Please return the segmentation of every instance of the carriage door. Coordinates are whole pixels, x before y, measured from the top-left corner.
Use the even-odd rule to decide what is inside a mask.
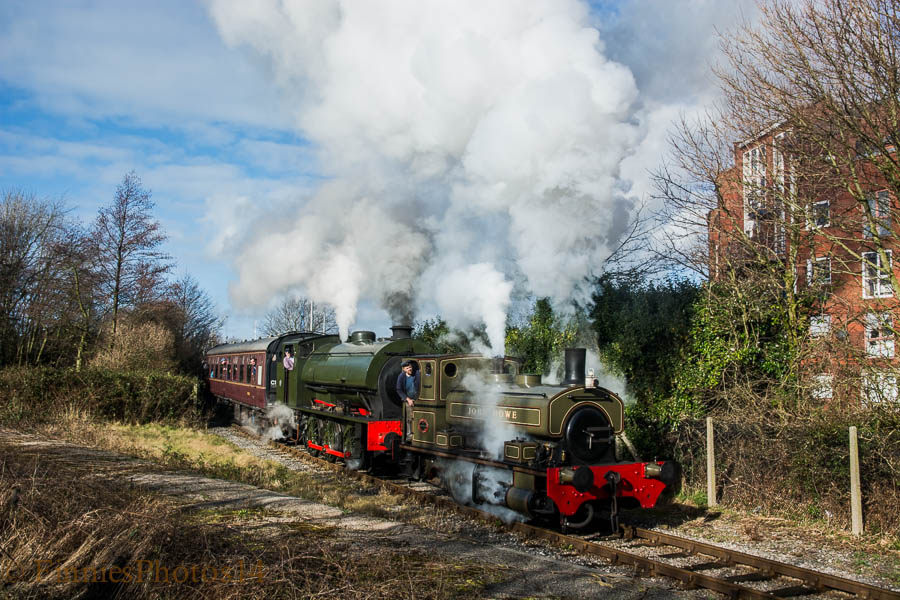
[[[293,344],[286,344],[281,354],[281,359],[279,367],[279,373],[281,376],[279,379],[280,386],[277,398],[281,402],[287,405],[289,402],[291,388],[296,385],[293,380],[296,379],[296,368],[293,370],[286,369],[284,365],[284,358],[290,353],[292,357],[295,355]]]

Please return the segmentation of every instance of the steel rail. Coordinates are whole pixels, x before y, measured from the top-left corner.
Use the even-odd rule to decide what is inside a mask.
[[[900,593],[860,582],[685,538],[650,530],[628,527],[621,528],[624,537],[644,540],[658,546],[672,546],[692,554],[710,556],[718,561],[683,568],[606,545],[521,522],[506,525],[507,529],[529,538],[541,539],[562,547],[570,547],[583,553],[603,557],[613,565],[630,565],[639,573],[654,576],[664,576],[679,581],[687,589],[703,588],[718,592],[735,599],[770,600],[793,596],[803,596],[831,590],[852,594],[859,598],[875,600],[900,600]],[[422,502],[448,509],[489,522],[497,522],[496,516],[476,508],[462,505],[447,497],[427,493],[360,471],[349,470],[338,464],[315,457],[295,447],[269,441],[269,445],[304,460],[380,488],[414,498]],[[804,584],[769,590],[758,590],[729,580],[769,580],[779,576],[799,580]],[[732,567],[736,565],[749,567],[759,571],[735,576],[715,577],[696,572],[704,568]],[[251,436],[242,428],[237,429]]]
[[[739,564],[755,568],[764,574],[780,575],[800,580],[812,589],[819,591],[831,589],[853,594],[859,597],[875,600],[900,599],[900,593],[856,581],[737,551],[716,546],[706,543],[651,530],[627,527],[624,535],[650,541],[655,544],[676,547],[691,553],[698,553],[722,560],[728,564]]]

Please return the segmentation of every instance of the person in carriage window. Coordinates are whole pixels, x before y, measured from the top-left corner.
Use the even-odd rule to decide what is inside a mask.
[[[412,408],[418,395],[420,376],[420,372],[416,369],[412,361],[406,360],[401,363],[401,372],[398,376],[396,386],[396,391],[400,399],[406,403],[406,440],[411,442],[413,433],[412,426]]]

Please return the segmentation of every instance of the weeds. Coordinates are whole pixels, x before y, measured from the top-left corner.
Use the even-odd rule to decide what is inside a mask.
[[[0,570],[3,574],[0,597],[31,598],[198,598],[233,599],[318,597],[327,598],[453,598],[475,593],[494,577],[495,567],[455,561],[437,563],[424,554],[392,543],[390,538],[357,546],[342,538],[339,530],[292,521],[266,510],[201,511],[187,514],[170,502],[111,480],[98,485],[83,474],[48,459],[0,447]],[[274,515],[282,519],[270,522]]]
[[[717,471],[721,502],[741,509],[826,524],[832,528],[849,527],[850,515],[849,454],[848,429],[851,424],[858,426],[864,509],[867,532],[895,538],[900,537],[900,513],[895,508],[900,501],[900,411],[887,407],[853,413],[823,410],[819,413],[778,421],[765,411],[718,419],[715,426]],[[685,490],[704,490],[706,483],[705,420],[683,421],[678,431],[670,434],[668,439],[683,469]],[[682,496],[700,506],[705,504],[705,499],[698,492]]]

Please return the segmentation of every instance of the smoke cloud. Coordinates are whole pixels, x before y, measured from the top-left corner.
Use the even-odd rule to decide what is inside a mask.
[[[462,387],[478,399],[478,404],[484,411],[484,420],[480,425],[478,433],[478,444],[485,449],[491,458],[502,461],[504,453],[504,442],[522,436],[522,432],[500,418],[495,411],[502,401],[502,386],[486,381],[484,372],[470,371],[465,374],[462,380]]]
[[[579,284],[606,258],[622,236],[634,207],[619,170],[642,136],[634,120],[637,90],[630,70],[608,59],[585,4],[575,0],[477,1],[400,0],[374,3],[339,0],[211,0],[208,8],[226,44],[246,48],[266,65],[294,112],[298,132],[313,144],[323,182],[313,193],[299,193],[292,214],[264,215],[265,221],[249,227],[231,293],[236,305],[262,305],[278,294],[292,289],[334,306],[341,335],[347,336],[361,300],[375,300],[396,319],[408,319],[417,307],[433,307],[455,327],[485,324],[493,353],[502,353],[506,313],[514,289],[564,302],[577,297]]]
[[[266,417],[270,425],[261,435],[264,442],[282,440],[288,432],[296,428],[297,424],[295,418],[295,414],[293,410],[284,404],[277,403],[267,409]]]

